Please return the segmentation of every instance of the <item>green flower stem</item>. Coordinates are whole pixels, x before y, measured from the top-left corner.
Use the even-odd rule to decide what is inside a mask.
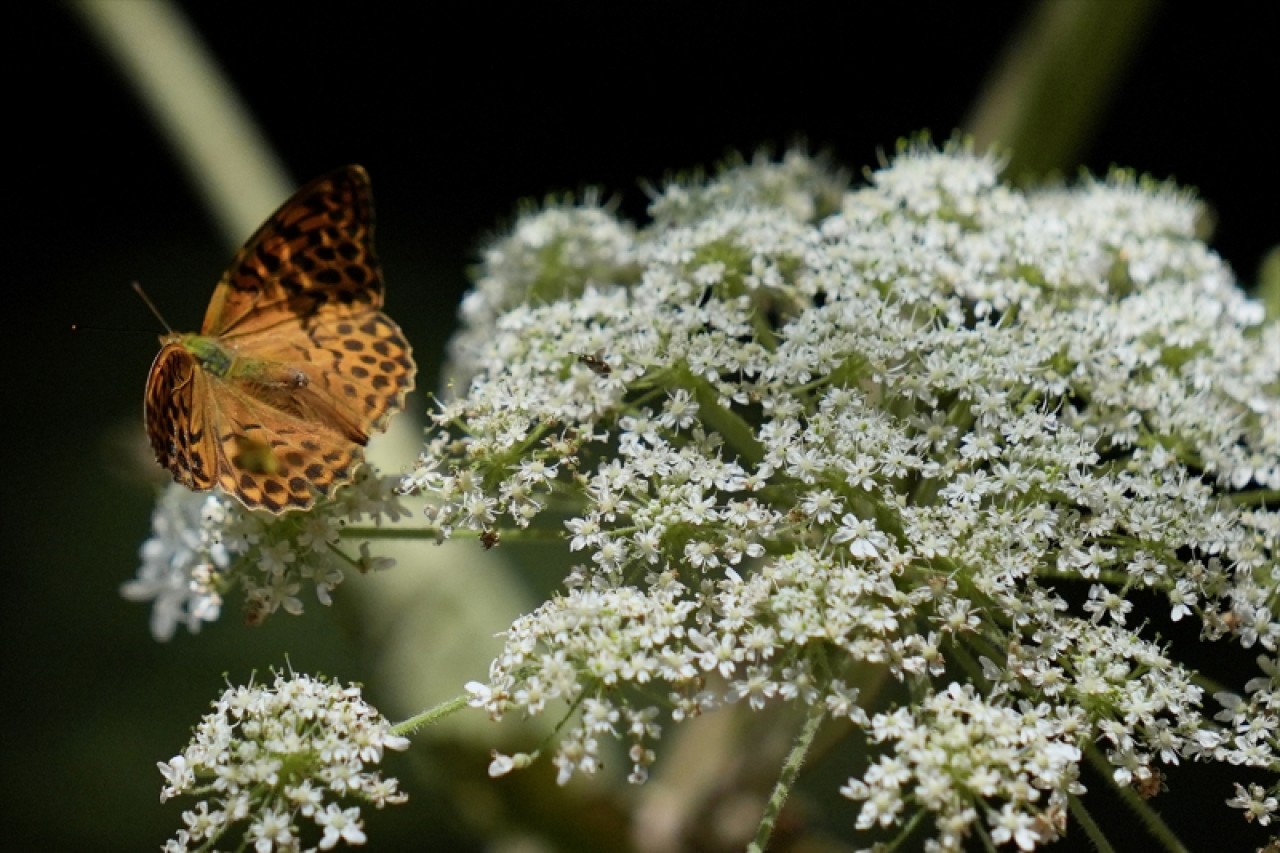
[[[1190,853],[1156,812],[1131,787],[1118,785],[1113,780],[1113,768],[1099,749],[1091,744],[1085,748],[1085,753],[1091,765],[1108,780],[1120,796],[1141,821],[1146,829],[1157,841],[1162,849],[1179,853]]]
[[[343,528],[340,532],[340,538],[359,540],[425,540],[436,541],[441,539],[438,528],[380,527],[367,527],[352,526]],[[502,528],[501,535],[503,541],[535,541],[539,542],[558,541],[565,539],[562,529],[551,529],[517,528]],[[448,538],[457,540],[468,539],[478,539],[481,535],[480,531],[464,530],[454,530]]]
[[[1076,795],[1068,795],[1069,811],[1083,830],[1096,850],[1100,853],[1114,853],[1114,848],[1109,844],[1103,831],[1094,820],[1085,807],[1082,800]]]
[[[343,561],[351,568],[360,571],[361,567],[360,563],[335,545],[329,543],[328,548],[330,552]]]
[[[1231,692],[1232,689],[1213,678],[1202,673],[1193,673],[1191,677],[1194,684],[1202,689],[1211,696],[1223,692]]]
[[[987,853],[999,853],[986,826],[980,821],[975,821],[973,825],[974,832],[981,844],[981,849]]]
[[[1258,284],[1257,293],[1266,308],[1268,318],[1273,321],[1280,318],[1280,246],[1274,246],[1263,259],[1258,274]]]
[[[392,727],[393,734],[400,736],[406,736],[426,726],[431,725],[467,706],[469,699],[468,695],[464,694],[439,704],[416,715]]]
[[[1123,586],[1132,580],[1131,576],[1126,572],[1117,570],[1099,570],[1096,577],[1091,579],[1083,578],[1079,570],[1062,570],[1045,566],[1035,568],[1033,573],[1036,578],[1078,583],[1099,583],[1111,586]],[[1172,586],[1171,583],[1164,586]]]
[[[785,762],[781,773],[764,811],[754,839],[747,847],[748,853],[761,853],[765,850],[779,815],[787,799],[817,733],[826,715],[825,708],[820,705],[814,705]]]
[[[1225,500],[1236,506],[1256,506],[1264,508],[1273,508],[1280,505],[1280,490],[1263,490],[1259,489],[1225,496]]]
[[[745,462],[753,466],[758,465],[764,457],[764,450],[756,439],[753,428],[734,412],[721,406],[715,389],[704,379],[695,375],[686,368],[676,375],[674,383],[692,391],[699,406],[698,417],[709,430],[717,433],[724,438],[729,446],[735,449]]]
[[[388,539],[421,540],[435,540],[439,538],[439,531],[434,528],[413,528],[392,526],[388,527],[371,527],[350,526],[340,529],[340,538],[362,540]]]
[[[271,209],[293,189],[288,174],[253,115],[237,94],[234,86],[177,3],[155,0],[151,2],[119,3],[108,0],[79,0],[69,5],[109,57],[152,117],[194,186],[199,187],[208,209],[233,249],[261,222],[263,211]]]
[[[889,842],[885,845],[886,851],[895,851],[901,848],[916,830],[924,820],[927,813],[926,809],[915,809],[909,820],[905,822],[900,832]]]
[[[977,686],[988,685],[982,689],[985,694],[989,691],[989,681],[982,669],[981,665],[967,650],[957,637],[951,647],[951,651],[956,661],[967,674],[969,682]],[[995,649],[988,639],[978,634],[968,635],[966,639],[987,646],[988,653],[993,660],[999,658],[1001,652]]]
[[[1065,172],[1077,161],[1130,58],[1137,52],[1142,35],[1160,6],[1150,0],[1117,3],[1042,2],[1034,5],[1034,13],[1027,16],[1025,26],[1012,40],[963,126],[974,133],[981,148],[996,143],[1011,151],[1009,172],[1015,180],[1042,176],[1053,171]]]

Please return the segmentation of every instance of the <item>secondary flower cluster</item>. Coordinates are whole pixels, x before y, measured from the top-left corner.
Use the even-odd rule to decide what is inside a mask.
[[[404,750],[408,739],[392,733],[389,723],[362,699],[360,688],[279,672],[272,687],[254,685],[229,688],[197,726],[193,738],[183,753],[158,766],[166,781],[160,800],[182,795],[202,796],[196,807],[183,813],[185,827],[163,849],[173,852],[213,848],[236,824],[248,821],[238,848],[251,847],[260,853],[302,849],[302,838],[318,833],[318,849],[331,850],[337,843],[358,844],[365,842],[359,806],[344,807],[339,801],[355,800],[381,807],[406,801],[394,778],[383,778],[377,769],[385,749]],[[299,826],[305,819],[314,829]]]
[[[864,804],[856,824],[861,829],[898,822],[909,800],[938,814],[938,847],[961,850],[975,816],[973,802],[996,797],[1004,803],[997,814],[991,815],[991,838],[997,845],[1014,841],[1021,849],[1034,849],[1036,842],[1059,835],[1066,825],[1066,793],[1083,793],[1084,788],[1076,782],[1081,751],[1075,744],[1075,734],[1085,722],[1081,709],[1064,713],[1045,702],[1017,709],[988,702],[970,685],[950,684],[946,690],[926,698],[914,712],[903,708],[891,714],[876,714],[869,727],[873,742],[894,744],[893,756],[882,755],[860,780],[851,780],[841,793]],[[1047,805],[1038,811],[1027,807],[1040,798],[1040,791],[1050,791]]]
[[[219,618],[225,593],[238,585],[244,590],[247,619],[258,623],[281,608],[292,614],[302,613],[303,603],[299,596],[304,585],[312,586],[320,603],[329,605],[331,591],[343,580],[345,567],[366,572],[390,567],[392,560],[373,556],[365,542],[354,557],[337,546],[344,524],[360,521],[394,521],[408,514],[394,488],[396,479],[376,477],[365,469],[365,474],[308,513],[290,513],[279,516],[246,510],[240,503],[218,492],[194,493],[174,483],[165,488],[152,515],[152,535],[141,548],[142,563],[136,577],[122,586],[122,595],[134,601],[152,601],[151,632],[158,641],[168,640],[180,624],[197,633],[202,623]]]
[[[1227,266],[1194,236],[1198,207],[1185,193],[1121,173],[1074,188],[1025,195],[998,182],[998,162],[955,146],[942,151],[912,146],[855,191],[804,155],[740,165],[711,181],[673,185],[653,201],[651,225],[636,230],[592,204],[530,213],[486,255],[453,355],[454,396],[442,402],[425,452],[403,488],[430,496],[429,520],[444,535],[563,523],[570,550],[583,555],[561,594],[513,624],[485,685],[470,685],[474,704],[496,718],[512,712],[568,714],[552,759],[562,780],[598,768],[603,739],[630,741],[634,781],[644,780],[665,713],[675,722],[724,702],[799,702],[851,720],[886,751],[844,793],[864,804],[860,824],[901,824],[920,809],[934,813],[934,849],[956,850],[975,830],[1027,850],[1059,837],[1083,750],[1100,744],[1118,784],[1150,783],[1156,765],[1192,759],[1278,769],[1275,675],[1249,683],[1250,734],[1239,716],[1216,723],[1189,671],[1151,640],[1151,622],[1198,619],[1203,638],[1277,650],[1280,626],[1271,605],[1280,576],[1280,438],[1280,332],[1237,287]],[[849,684],[863,667],[879,667],[912,686],[894,713],[868,717]],[[494,773],[530,764],[524,754],[495,759]]]

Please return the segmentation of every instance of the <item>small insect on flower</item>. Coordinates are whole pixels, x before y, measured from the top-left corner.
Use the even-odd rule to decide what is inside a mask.
[[[1149,800],[1168,790],[1164,774],[1157,769],[1151,771],[1147,776],[1136,778],[1132,785],[1134,789],[1143,800]]]
[[[168,331],[149,372],[144,403],[147,432],[158,462],[182,485],[200,492],[218,486],[249,508],[278,512],[310,508],[317,498],[352,479],[371,433],[382,430],[413,388],[416,369],[410,347],[397,325],[382,312],[383,283],[373,244],[373,205],[368,175],[361,166],[348,166],[308,183],[278,209],[241,248],[216,287],[199,334]]]
[[[604,350],[601,349],[591,354],[577,354],[578,361],[590,369],[591,371],[600,376],[606,376],[612,374],[612,368],[605,358]]]

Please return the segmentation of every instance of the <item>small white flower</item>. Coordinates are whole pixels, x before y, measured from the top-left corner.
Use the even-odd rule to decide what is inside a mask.
[[[1266,826],[1270,824],[1274,816],[1280,808],[1280,801],[1260,785],[1250,784],[1247,789],[1238,783],[1235,786],[1236,795],[1227,801],[1228,806],[1243,809],[1246,820],[1251,822],[1257,820],[1260,825]]]
[[[513,757],[494,751],[492,754],[492,759],[488,767],[488,775],[492,778],[496,778],[507,775],[515,768],[516,764]]]
[[[348,844],[362,844],[367,840],[363,830],[359,809],[355,807],[344,809],[330,802],[323,812],[316,813],[315,821],[323,830],[323,836],[317,847],[322,850],[332,849],[340,840]]]
[[[157,766],[167,783],[161,793],[161,802],[178,795],[195,784],[195,776],[183,755],[177,755],[167,763],[159,762]]]
[[[845,514],[841,519],[841,523],[832,536],[832,542],[836,544],[849,543],[849,550],[856,557],[869,559],[879,556],[880,549],[888,547],[888,538],[877,529],[873,521],[861,519],[852,514]]]

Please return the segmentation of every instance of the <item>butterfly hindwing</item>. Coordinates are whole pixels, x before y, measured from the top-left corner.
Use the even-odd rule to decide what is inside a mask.
[[[344,423],[357,423],[365,430],[381,431],[391,415],[402,407],[404,398],[413,388],[415,367],[410,346],[397,326],[382,312],[371,310],[348,314],[321,308],[305,327],[300,324],[237,340],[238,345],[252,349],[259,356],[288,368],[307,378],[306,386],[294,389],[293,395],[301,406],[311,405],[317,419],[342,432]]]
[[[382,312],[370,311],[351,317],[326,318],[315,323],[307,330],[314,347],[310,351],[313,361],[320,363],[323,369],[322,377],[331,396],[355,405],[363,412],[373,430],[382,430],[390,416],[402,407],[405,396],[413,389],[416,369],[410,346],[396,325]]]
[[[150,371],[144,399],[144,416],[150,441],[158,461],[173,473],[176,480],[189,488],[202,491],[212,488],[216,480],[217,454],[213,435],[208,429],[207,394],[201,386],[208,381],[190,352],[179,344],[169,342],[158,353]]]
[[[253,397],[234,385],[224,383],[213,396],[213,432],[216,442],[218,485],[251,509],[266,509],[272,512],[310,507],[318,496],[328,495],[334,486],[348,481],[363,458],[363,447],[346,436],[305,417],[288,414]]]

